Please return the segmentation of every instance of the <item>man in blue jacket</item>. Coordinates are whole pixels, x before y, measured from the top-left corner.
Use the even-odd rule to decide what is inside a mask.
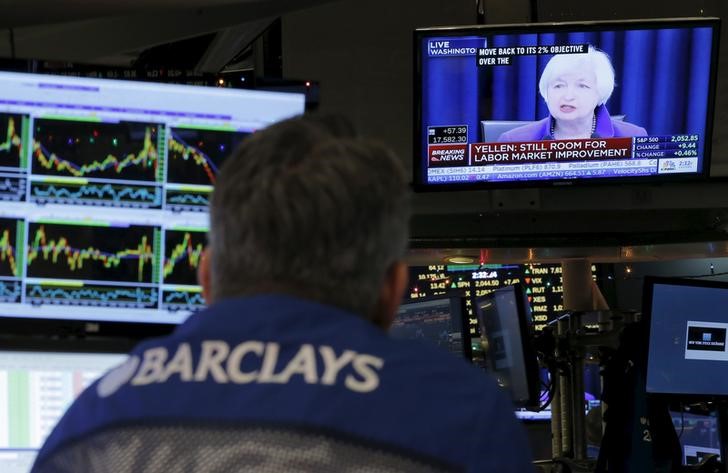
[[[510,402],[492,380],[467,363],[437,349],[389,338],[386,333],[407,287],[407,270],[403,258],[408,243],[409,193],[405,173],[397,158],[385,147],[355,138],[347,123],[323,117],[293,118],[253,134],[222,167],[211,202],[209,245],[200,263],[198,277],[210,307],[192,316],[169,337],[146,341],[136,348],[125,363],[111,371],[82,394],[65,415],[42,448],[34,466],[34,472],[243,471],[268,472],[412,471],[532,472],[524,433],[514,418]]]

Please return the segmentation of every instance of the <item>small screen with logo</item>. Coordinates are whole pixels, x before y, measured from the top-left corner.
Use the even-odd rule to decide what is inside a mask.
[[[721,374],[728,372],[728,351],[726,345],[728,325],[728,283],[687,280],[649,278],[645,284],[645,314],[650,323],[647,383],[647,391],[652,393],[679,394],[702,396],[728,396],[728,377]]]

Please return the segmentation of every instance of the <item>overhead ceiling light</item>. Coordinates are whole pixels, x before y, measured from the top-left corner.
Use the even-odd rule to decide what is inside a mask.
[[[447,257],[445,258],[447,262],[455,264],[470,264],[474,263],[475,259],[473,257],[465,256],[459,255],[461,256],[453,256]]]

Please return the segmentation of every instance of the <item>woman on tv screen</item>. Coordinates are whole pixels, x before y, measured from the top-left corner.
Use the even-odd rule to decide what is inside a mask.
[[[586,54],[555,54],[546,65],[539,82],[539,91],[546,103],[549,111],[549,116],[539,121],[518,127],[501,134],[498,141],[505,142],[522,142],[542,140],[602,138],[619,137],[646,136],[647,132],[644,128],[610,116],[605,104],[612,94],[615,84],[615,75],[613,67],[607,54],[591,46]]]

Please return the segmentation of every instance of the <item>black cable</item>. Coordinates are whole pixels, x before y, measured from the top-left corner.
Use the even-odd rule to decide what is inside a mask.
[[[554,395],[555,387],[556,387],[550,372],[549,373],[549,377],[551,381],[548,385],[542,381],[542,385],[548,388],[548,394],[546,402],[543,404],[539,405],[537,412],[540,412],[546,409],[551,403],[553,399]]]
[[[549,407],[552,402],[553,398],[553,389],[549,389],[547,401],[543,404],[539,406],[536,412],[541,412],[545,410]]]

